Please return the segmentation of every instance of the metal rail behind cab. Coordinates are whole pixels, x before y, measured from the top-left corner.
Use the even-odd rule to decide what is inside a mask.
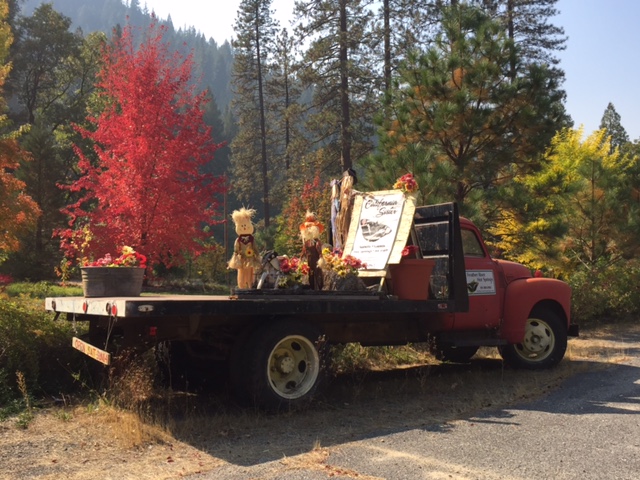
[[[447,290],[436,296],[443,296],[454,303],[452,311],[459,312],[465,312],[469,310],[469,303],[458,206],[453,202],[434,205],[417,207],[416,206],[412,236],[415,242],[420,248],[422,257],[434,260],[436,265],[432,277],[432,290],[442,289]]]

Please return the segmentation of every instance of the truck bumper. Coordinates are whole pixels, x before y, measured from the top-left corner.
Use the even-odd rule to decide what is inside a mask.
[[[579,325],[577,324],[570,324],[568,330],[567,335],[570,337],[578,337],[579,335]]]

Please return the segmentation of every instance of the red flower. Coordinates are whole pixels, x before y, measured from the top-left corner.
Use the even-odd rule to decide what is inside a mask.
[[[147,259],[145,255],[140,254],[130,247],[126,246],[121,248],[121,255],[114,260],[108,252],[105,256],[92,262],[85,261],[84,266],[99,267],[141,267],[146,268]]]
[[[285,258],[280,259],[280,271],[285,274],[287,274],[291,271],[291,267],[288,257],[283,257]]]
[[[397,180],[393,187],[408,193],[416,191],[418,189],[418,185],[412,173],[407,173],[401,177]]]
[[[415,256],[415,253],[419,250],[418,246],[414,245],[407,245],[402,251],[402,256],[405,257],[411,256]]]

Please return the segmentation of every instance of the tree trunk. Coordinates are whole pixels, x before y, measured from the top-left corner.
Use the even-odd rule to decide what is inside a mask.
[[[515,44],[514,22],[515,8],[514,4],[514,0],[507,0],[507,11],[508,33],[508,38]],[[510,64],[510,77],[513,82],[516,77],[516,62],[515,57],[512,57]]]
[[[390,0],[384,0],[383,6],[384,26],[384,30],[383,34],[384,38],[384,78],[385,92],[389,92],[391,88],[391,48],[390,15]]]
[[[347,0],[340,0],[340,33],[339,52],[340,74],[341,80],[340,85],[341,117],[341,154],[342,170],[345,171],[352,168],[351,151],[350,105],[349,100],[348,44],[347,17],[347,10],[346,8]]]
[[[266,142],[266,129],[264,99],[262,72],[260,34],[258,22],[255,26],[256,42],[256,50],[257,72],[259,103],[260,126],[261,136],[261,156],[263,188],[263,209],[265,228],[268,228],[270,224],[269,187],[268,176],[268,160]]]

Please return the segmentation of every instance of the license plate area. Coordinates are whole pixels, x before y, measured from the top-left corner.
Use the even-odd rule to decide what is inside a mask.
[[[106,365],[110,365],[111,359],[111,354],[92,345],[76,337],[72,337],[72,347],[97,361]]]

